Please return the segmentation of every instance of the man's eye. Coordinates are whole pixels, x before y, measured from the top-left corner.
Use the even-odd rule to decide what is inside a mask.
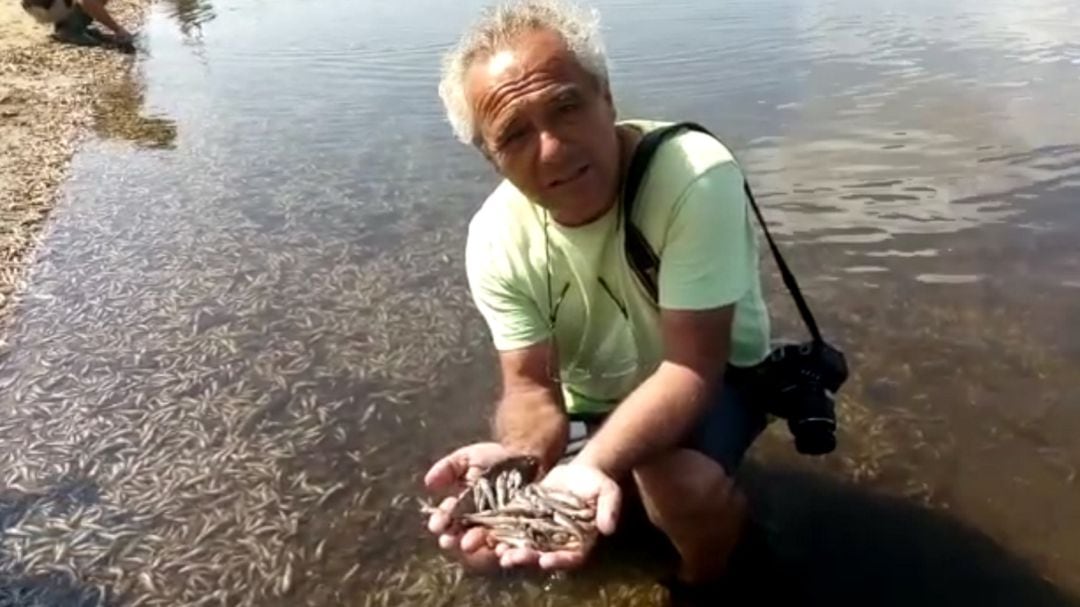
[[[514,129],[505,133],[499,138],[498,143],[499,147],[505,147],[513,144],[521,140],[524,136],[526,130],[518,128],[520,129]]]

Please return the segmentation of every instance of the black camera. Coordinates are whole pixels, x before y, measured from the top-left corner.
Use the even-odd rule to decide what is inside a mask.
[[[752,368],[751,374],[757,399],[766,407],[768,412],[786,420],[798,453],[810,455],[821,455],[831,453],[836,446],[835,394],[848,377],[848,368],[844,354],[824,341],[788,344],[775,348],[765,360]]]

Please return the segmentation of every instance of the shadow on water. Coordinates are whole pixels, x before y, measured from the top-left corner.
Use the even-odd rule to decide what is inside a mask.
[[[164,4],[168,13],[177,23],[181,33],[188,41],[202,40],[204,25],[217,17],[213,4],[210,0],[164,0]]]
[[[754,509],[761,512],[764,521],[775,533],[774,548],[797,575],[807,604],[841,607],[920,605],[930,607],[960,605],[1013,605],[1057,607],[1080,605],[1078,601],[1042,578],[1034,569],[986,535],[945,513],[822,475],[785,468],[764,467],[753,461],[744,468],[743,481]]]
[[[112,605],[105,586],[80,583],[73,570],[33,574],[5,572],[0,575],[0,607],[58,606],[69,607],[92,607]],[[35,511],[44,511],[56,516],[68,515],[82,506],[95,503],[99,498],[99,489],[91,480],[84,478],[63,478],[41,491],[25,491],[9,486],[0,488],[0,539],[4,537]]]
[[[73,582],[70,577],[59,573],[18,576],[0,575],[0,607],[95,607],[116,605],[116,602],[108,600],[108,592],[102,587],[86,586]]]
[[[94,130],[98,135],[108,139],[119,139],[131,142],[142,148],[165,149],[174,148],[177,135],[177,127],[175,122],[169,118],[158,115],[147,115],[145,108],[145,83],[137,73],[134,65],[129,65],[122,75],[101,85],[94,113]]]
[[[98,503],[100,489],[91,479],[69,476],[48,483],[43,490],[24,490],[11,486],[0,488],[0,534],[18,525],[35,509],[58,515],[68,514],[81,506]]]

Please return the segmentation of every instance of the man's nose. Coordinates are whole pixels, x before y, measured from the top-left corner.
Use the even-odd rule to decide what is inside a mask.
[[[545,129],[540,132],[540,153],[541,161],[546,164],[558,164],[565,153],[565,145],[561,140],[553,131]]]

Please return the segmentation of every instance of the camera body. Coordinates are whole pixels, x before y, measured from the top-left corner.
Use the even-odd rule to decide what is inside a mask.
[[[835,395],[849,375],[846,359],[842,352],[822,340],[786,344],[776,347],[765,360],[749,370],[755,395],[769,413],[786,420],[798,453],[810,455],[823,455],[832,452],[836,446]]]

